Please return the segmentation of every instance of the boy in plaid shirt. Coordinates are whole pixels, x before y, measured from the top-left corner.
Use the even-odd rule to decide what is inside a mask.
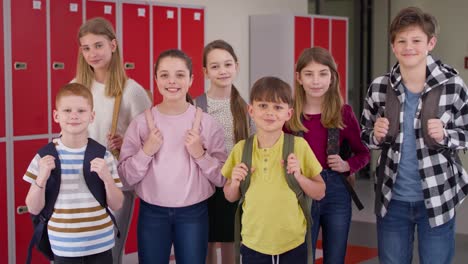
[[[455,151],[467,148],[466,133],[468,126],[468,99],[466,85],[454,69],[442,63],[429,54],[436,45],[436,36],[437,23],[434,17],[415,7],[409,7],[400,11],[394,19],[390,27],[390,34],[392,50],[398,61],[389,73],[374,80],[370,86],[365,101],[361,124],[363,128],[361,138],[370,149],[382,149],[376,175],[376,205],[379,259],[381,263],[411,263],[412,258],[414,234],[417,227],[419,254],[421,263],[451,263],[454,255],[455,210],[465,197],[468,191],[468,177]],[[399,131],[393,140],[388,140],[389,118],[384,115],[387,106],[387,88],[390,85],[400,104],[400,112],[397,116]],[[439,101],[437,118],[429,119],[426,124],[421,123],[422,101],[432,89],[442,89]],[[430,148],[424,138],[424,134],[437,143],[437,149]]]

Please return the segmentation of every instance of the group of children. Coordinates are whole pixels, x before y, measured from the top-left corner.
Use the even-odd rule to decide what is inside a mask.
[[[454,231],[455,207],[466,196],[468,177],[453,153],[451,159],[440,150],[430,149],[423,139],[423,129],[443,149],[451,153],[466,148],[465,132],[468,128],[467,88],[455,71],[428,54],[435,46],[436,19],[417,8],[405,8],[396,16],[390,29],[392,49],[398,61],[391,72],[374,80],[369,89],[360,126],[350,106],[344,103],[339,92],[340,81],[335,62],[327,50],[317,47],[304,50],[297,61],[295,91],[285,82],[275,77],[265,77],[256,81],[250,91],[249,104],[244,101],[233,83],[238,72],[238,59],[231,46],[223,40],[212,41],[203,51],[203,69],[211,84],[206,93],[195,99],[193,106],[186,96],[194,78],[191,59],[181,50],[168,50],[161,53],[156,61],[154,76],[162,102],[152,107],[144,88],[125,76],[114,31],[109,22],[100,18],[88,20],[79,30],[80,51],[76,78],[57,93],[53,118],[61,126],[61,135],[35,156],[23,178],[31,184],[25,203],[33,216],[42,216],[55,263],[120,263],[136,194],[140,199],[138,223],[138,257],[140,263],[169,263],[172,246],[177,263],[216,263],[216,241],[221,245],[222,264],[238,262],[237,253],[242,254],[242,263],[311,263],[315,257],[316,242],[321,227],[325,263],[344,263],[351,216],[351,195],[343,182],[369,162],[369,148],[383,148],[377,173],[376,200],[379,258],[384,263],[411,263],[414,228],[418,228],[420,260],[425,263],[450,263],[454,254]],[[437,115],[422,125],[420,116],[423,97],[433,89],[443,89]],[[391,119],[386,110],[387,85],[395,92],[401,106],[397,119],[399,130],[393,139],[387,138]],[[345,157],[329,147],[330,133],[338,130],[336,146],[349,146],[352,154]],[[50,216],[44,213],[54,191],[56,197]],[[236,236],[241,237],[242,246],[238,247]],[[117,106],[121,111],[111,112]]]

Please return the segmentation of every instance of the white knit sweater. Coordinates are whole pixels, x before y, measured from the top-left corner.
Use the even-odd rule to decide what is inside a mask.
[[[95,120],[88,128],[89,136],[103,145],[107,147],[107,135],[110,131],[112,123],[112,119],[115,97],[107,97],[105,94],[105,85],[96,81],[94,81],[91,87],[94,102]],[[117,129],[117,133],[123,137],[128,126],[134,117],[148,108],[151,107],[152,104],[148,95],[144,88],[132,79],[128,79],[125,85],[122,98],[119,115]]]

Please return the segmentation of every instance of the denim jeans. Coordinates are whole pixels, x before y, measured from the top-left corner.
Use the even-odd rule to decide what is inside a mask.
[[[330,263],[335,264],[344,263],[346,252],[347,243],[352,211],[351,202],[351,197],[345,186],[341,177],[337,172],[330,170],[323,170],[321,175],[326,185],[326,192],[325,196],[322,200],[313,202],[311,213],[313,221],[312,232],[313,257],[315,258],[316,245],[319,233],[320,227],[322,228],[323,264]]]
[[[80,257],[62,257],[54,255],[54,264],[111,264],[113,263],[112,254],[112,250],[108,250],[106,251],[92,255]]]
[[[299,246],[291,250],[286,252],[279,255],[274,256],[261,253],[251,249],[243,245],[241,246],[240,251],[242,258],[242,264],[269,264],[273,263],[290,264],[307,264],[307,246],[305,242]]]
[[[420,263],[427,264],[431,263],[438,264],[451,264],[454,256],[455,238],[454,240],[455,228],[455,217],[445,224],[432,228],[430,227],[426,209],[423,201],[417,202],[407,202],[391,200],[387,213],[383,218],[377,216],[378,248],[380,263],[386,264],[397,263],[399,264],[412,263],[413,246],[415,229],[417,227],[418,244]]]
[[[162,207],[150,204],[140,200],[140,207],[137,231],[138,243],[138,251],[139,263],[169,263],[172,243],[174,246],[174,251],[177,264],[204,264],[206,259],[208,240],[208,217],[207,200],[190,206],[177,208]]]

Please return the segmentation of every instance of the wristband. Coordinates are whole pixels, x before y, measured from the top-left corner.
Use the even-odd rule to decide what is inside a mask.
[[[41,189],[45,188],[44,187],[39,185],[39,183],[38,185],[36,181],[34,181],[34,184]]]

